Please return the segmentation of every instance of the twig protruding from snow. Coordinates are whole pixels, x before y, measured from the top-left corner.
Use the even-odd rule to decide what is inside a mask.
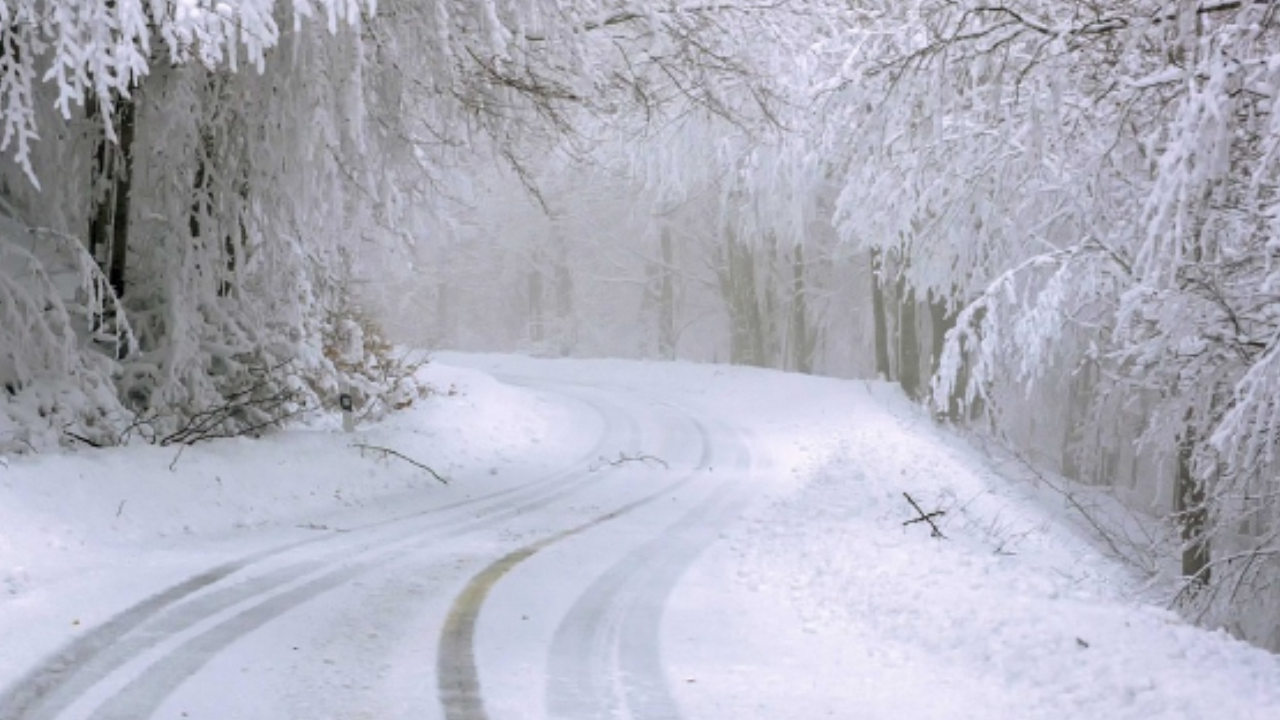
[[[589,472],[595,472],[605,467],[615,467],[634,462],[643,464],[654,463],[660,465],[665,469],[669,469],[668,463],[658,457],[646,454],[638,453],[631,455],[619,452],[617,460],[611,460],[601,456],[598,463],[589,467]]]
[[[429,474],[442,484],[448,484],[448,480],[430,467],[420,462],[408,457],[401,453],[385,447],[371,445],[360,443],[352,443],[352,447],[359,448],[362,452],[366,450],[374,452],[382,453],[383,457],[394,457],[399,459],[423,470]]]

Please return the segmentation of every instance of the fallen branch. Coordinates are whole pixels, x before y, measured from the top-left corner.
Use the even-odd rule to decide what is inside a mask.
[[[589,472],[594,472],[605,467],[617,467],[625,464],[634,462],[643,464],[652,463],[660,465],[665,469],[669,469],[669,465],[663,459],[650,455],[638,453],[634,455],[629,455],[619,452],[617,460],[610,460],[602,456],[599,459],[600,462],[589,467]]]
[[[149,441],[162,447],[173,445],[189,445],[204,441],[255,435],[266,428],[282,426],[286,421],[307,411],[306,398],[298,391],[276,381],[286,373],[293,359],[287,359],[275,365],[249,368],[253,380],[241,389],[223,394],[222,402],[195,412],[186,417],[175,431],[163,436],[158,435],[153,424],[159,416],[139,417],[124,431],[125,436],[134,429],[145,427],[150,431]]]
[[[933,518],[942,516],[946,514],[944,510],[937,510],[932,512],[926,513],[908,493],[903,492],[903,495],[920,516],[904,522],[901,525],[905,526],[921,522],[927,522],[932,529],[932,537],[939,538],[945,539],[945,536],[934,522]]]
[[[103,447],[101,443],[74,432],[65,429],[63,433],[72,439],[94,448],[99,449]]]
[[[176,444],[192,444],[203,441],[253,435],[259,431],[269,427],[282,425],[286,421],[308,410],[299,394],[289,389],[282,389],[267,397],[251,400],[234,399],[223,404],[194,414],[176,431],[160,439],[158,445],[165,446]],[[229,425],[229,422],[250,408],[261,411],[265,417],[259,421],[241,426]]]
[[[442,484],[448,484],[448,480],[439,474],[432,468],[401,453],[388,448],[360,443],[354,443],[350,446],[361,450],[363,456],[363,451],[367,450],[373,452],[382,453],[383,457],[394,457],[399,459],[423,470],[429,474]]]

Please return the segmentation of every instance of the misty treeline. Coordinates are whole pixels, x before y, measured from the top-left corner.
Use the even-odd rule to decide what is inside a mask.
[[[1164,558],[1185,579],[1177,601],[1195,620],[1280,649],[1280,201],[1278,197],[1280,42],[1275,3],[1250,0],[797,0],[718,2],[595,0],[293,0],[5,0],[0,22],[0,448],[112,442],[136,432],[164,438],[214,407],[229,433],[333,402],[340,387],[357,388],[362,403],[391,406],[415,391],[384,337],[410,346],[529,350],[548,355],[610,355],[714,361],[895,381],[942,419],[984,431],[1049,467],[1167,519],[1176,535]]]
[[[764,75],[739,68],[701,12],[640,12],[614,2],[421,2],[413,0],[3,0],[0,11],[0,449],[32,449],[55,443],[109,445],[140,436],[160,443],[248,432],[335,402],[339,392],[351,391],[363,416],[414,399],[413,366],[391,350],[372,319],[353,302],[358,269],[371,255],[403,253],[453,210],[443,205],[473,158],[495,158],[520,173],[532,147],[548,147],[589,116],[604,122],[666,112],[677,97],[739,115],[739,105],[766,101]]]

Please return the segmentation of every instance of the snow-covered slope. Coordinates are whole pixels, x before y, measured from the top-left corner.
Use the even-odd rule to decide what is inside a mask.
[[[342,434],[340,417],[313,418],[312,424],[259,439],[233,439],[180,448],[161,448],[139,443],[123,448],[0,458],[0,639],[0,687],[10,682],[18,671],[86,627],[249,544],[288,541],[301,533],[324,533],[340,518],[347,522],[382,516],[397,509],[438,503],[502,486],[504,470],[559,463],[579,443],[557,431],[555,445],[541,446],[553,427],[589,423],[592,419],[534,392],[499,384],[486,374],[434,363],[420,372],[437,393],[427,402],[350,435]],[[452,483],[446,488],[420,468],[362,445],[394,449],[438,472]]]
[[[1133,568],[1116,563],[1067,501],[1024,480],[994,476],[990,462],[881,387],[872,389],[884,402],[872,402],[862,387],[831,385],[826,403],[849,409],[842,425],[817,443],[806,442],[811,457],[800,469],[804,486],[757,509],[724,544],[708,555],[704,582],[688,585],[689,606],[715,602],[726,620],[710,626],[693,614],[671,623],[670,643],[689,652],[678,673],[699,679],[686,685],[688,702],[705,717],[766,716],[877,718],[1073,718],[1280,718],[1280,659],[1225,635],[1191,627],[1169,610],[1140,602],[1147,586]],[[903,524],[919,516],[903,494],[908,492],[926,511],[945,510],[936,520],[945,538],[936,538],[924,523]],[[760,682],[787,666],[807,684],[797,688]],[[767,642],[761,643],[757,617],[774,616]],[[738,705],[765,702],[770,713]]]

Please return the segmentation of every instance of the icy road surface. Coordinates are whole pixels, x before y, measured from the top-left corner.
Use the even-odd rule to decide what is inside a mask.
[[[933,426],[886,385],[799,377],[753,370],[617,362],[447,356],[427,374],[445,393],[418,409],[347,437],[327,422],[257,442],[243,440],[175,451],[144,447],[60,457],[10,458],[0,479],[0,720],[188,718],[554,719],[880,718],[1280,718],[1280,665],[1275,656],[1184,624],[1169,612],[1132,599],[1141,579],[1105,556],[1038,487],[998,476],[996,467]],[[946,509],[943,540],[914,524],[903,491],[931,509]],[[446,474],[448,486],[380,448],[391,449]]]

